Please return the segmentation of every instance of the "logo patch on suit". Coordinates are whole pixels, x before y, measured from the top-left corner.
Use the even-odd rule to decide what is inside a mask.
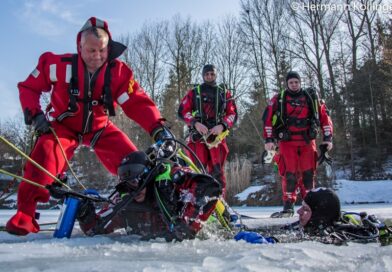
[[[125,92],[123,93],[119,96],[117,100],[120,105],[121,105],[127,101],[128,101],[129,97],[129,95]]]
[[[132,79],[131,79],[129,83],[128,92],[128,94],[132,94],[136,89],[137,91],[138,85],[138,84],[136,80]]]
[[[73,96],[79,96],[80,92],[79,93],[79,89],[71,89],[70,92]]]
[[[35,78],[37,78],[38,77],[40,73],[38,69],[34,69],[31,73],[31,75]]]

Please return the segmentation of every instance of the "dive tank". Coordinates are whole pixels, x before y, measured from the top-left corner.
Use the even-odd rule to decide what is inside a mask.
[[[71,236],[79,206],[80,202],[80,199],[70,196],[68,196],[65,200],[62,206],[60,214],[53,237],[56,238],[70,238]]]

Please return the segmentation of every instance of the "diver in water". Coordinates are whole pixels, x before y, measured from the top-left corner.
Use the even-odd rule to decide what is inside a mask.
[[[240,231],[235,237],[236,240],[244,240],[251,243],[299,242],[307,240],[318,241],[324,243],[340,245],[350,242],[359,242],[363,243],[374,242],[378,242],[382,245],[389,245],[392,241],[392,227],[388,226],[373,215],[369,215],[365,212],[358,213],[348,212],[342,212],[339,199],[335,192],[330,189],[320,187],[310,190],[304,199],[301,207],[297,212],[299,215],[299,220],[290,224],[269,226],[257,229],[248,229],[245,231]]]

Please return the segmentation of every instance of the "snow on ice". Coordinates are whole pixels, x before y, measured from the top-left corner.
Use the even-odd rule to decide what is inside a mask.
[[[211,239],[168,243],[163,240],[142,241],[136,236],[127,236],[120,232],[105,236],[85,237],[76,226],[71,239],[54,239],[51,232],[42,232],[38,234],[31,234],[25,237],[17,237],[4,232],[0,232],[0,271],[73,271],[142,271],[146,272],[159,271],[312,271],[392,271],[392,246],[380,247],[377,243],[361,244],[351,243],[347,246],[326,245],[321,243],[308,241],[297,243],[265,245],[255,244],[249,244],[243,241],[224,240],[214,235]],[[392,218],[391,189],[392,181],[360,183],[362,187],[358,188],[359,184],[341,180],[337,187],[342,203],[361,202],[386,202],[382,204],[350,205],[344,205],[343,210],[360,212],[365,211],[376,215],[381,218]],[[240,213],[259,218],[252,223],[258,225],[275,224],[277,219],[268,218],[271,213],[281,209],[281,207],[238,207],[234,209]],[[59,211],[47,211],[41,211],[40,223],[56,221]],[[11,210],[0,210],[0,224],[4,225],[7,220],[15,211]],[[284,219],[280,222],[296,220],[296,218]]]

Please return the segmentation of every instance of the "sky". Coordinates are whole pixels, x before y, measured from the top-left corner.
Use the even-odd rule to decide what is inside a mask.
[[[144,23],[160,21],[166,19],[170,20],[174,16],[179,14],[184,18],[190,17],[196,21],[216,21],[228,15],[235,15],[239,14],[240,0],[113,0],[109,1],[105,0],[2,0],[0,4],[0,23],[2,27],[0,49],[0,93],[4,95],[0,100],[0,121],[22,116],[18,95],[17,83],[26,79],[36,66],[39,57],[43,52],[50,51],[57,54],[70,53],[76,52],[76,34],[88,18],[95,16],[108,22],[113,38],[132,33],[140,29]]]
[[[333,271],[392,271],[392,245],[382,247],[375,243],[362,244],[350,242],[347,246],[337,246],[308,241],[291,243],[263,244],[250,244],[243,241],[237,242],[233,239],[224,239],[212,231],[207,234],[208,239],[197,239],[174,243],[168,243],[161,239],[142,241],[135,235],[125,235],[124,230],[112,234],[89,237],[82,234],[77,223],[70,239],[55,239],[50,231],[19,237],[0,231],[0,271],[54,271],[58,272],[99,271],[127,271],[153,272],[170,271],[221,272],[234,271]],[[337,180],[337,193],[343,205],[342,210],[350,212],[365,212],[376,215],[380,219],[392,219],[392,204],[390,196],[392,181],[363,181],[355,182],[344,180]],[[252,219],[243,219],[243,223],[252,228],[280,225],[298,220],[298,214],[291,218],[270,218],[271,213],[281,209],[281,207],[244,207],[233,207],[236,212],[253,217]],[[56,222],[59,215],[59,210],[41,210],[40,222]],[[0,210],[0,225],[4,225],[16,210]],[[364,201],[373,202],[384,201],[384,204],[348,205],[344,203]]]

